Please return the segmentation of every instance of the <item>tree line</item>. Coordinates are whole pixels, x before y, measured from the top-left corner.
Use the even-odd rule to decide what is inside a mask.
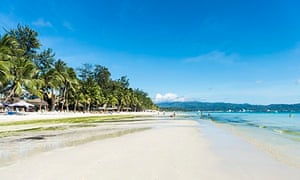
[[[69,66],[62,59],[56,58],[55,54],[51,48],[41,50],[41,44],[38,38],[38,32],[32,29],[28,26],[18,25],[15,29],[5,30],[5,34],[0,37],[0,95],[3,102],[11,102],[14,97],[23,98],[39,98],[47,102],[50,111],[59,110],[64,111],[77,110],[90,111],[94,109],[106,107],[116,107],[118,111],[127,110],[138,111],[142,111],[146,109],[156,109],[157,107],[148,96],[147,93],[139,89],[130,88],[128,76],[123,76],[115,80],[112,79],[111,74],[108,68],[101,65],[83,64],[82,67],[75,69]]]

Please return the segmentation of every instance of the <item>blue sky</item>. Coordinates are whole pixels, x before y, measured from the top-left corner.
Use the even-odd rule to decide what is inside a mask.
[[[42,1],[0,0],[0,34],[4,33],[3,29],[15,28],[17,24],[28,25],[39,33],[39,37],[43,45],[41,49],[52,48],[56,53],[56,57],[62,59],[73,67],[80,67],[83,63],[98,64],[109,67],[114,79],[127,74],[132,87],[143,89],[156,101],[183,101],[196,100],[210,102],[226,102],[260,104],[283,103],[300,103],[300,2],[289,0],[260,1],[256,0],[249,1],[235,0],[111,0],[102,1],[86,0],[85,1],[57,0]]]

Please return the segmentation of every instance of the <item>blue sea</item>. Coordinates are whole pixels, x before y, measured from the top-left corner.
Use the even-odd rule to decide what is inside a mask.
[[[210,113],[209,116],[205,116],[205,118],[200,118],[200,113],[194,112],[196,113],[188,113],[201,124],[202,123],[210,123],[231,133],[241,138],[251,144],[264,151],[277,160],[282,162],[300,168],[300,113],[295,113],[291,114],[287,113]]]

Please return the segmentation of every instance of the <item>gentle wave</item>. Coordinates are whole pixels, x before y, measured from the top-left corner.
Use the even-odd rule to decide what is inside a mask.
[[[300,124],[300,113],[291,115],[282,113],[210,113],[210,116],[201,119],[211,121],[221,126],[218,127],[224,128],[243,138],[248,142],[253,144],[266,152],[276,159],[290,165],[295,167],[300,168]]]
[[[268,130],[276,133],[280,135],[288,135],[287,137],[291,139],[294,140],[300,140],[297,138],[295,138],[295,136],[300,138],[300,127],[294,125],[292,119],[288,127],[286,121],[282,122],[281,121],[277,119],[272,117],[273,121],[274,122],[270,123],[270,121],[259,120],[255,117],[252,119],[247,116],[247,119],[243,119],[243,117],[233,116],[226,117],[218,115],[216,116],[212,116],[211,120],[217,123],[228,124],[234,126],[240,126],[252,128],[256,128]],[[257,116],[259,116],[255,114],[251,116]],[[289,136],[294,136],[292,137],[288,137]],[[273,124],[271,125],[267,125],[269,124]]]

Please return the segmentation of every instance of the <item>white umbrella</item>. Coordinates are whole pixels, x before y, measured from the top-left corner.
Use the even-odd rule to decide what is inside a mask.
[[[34,107],[34,105],[26,102],[24,101],[20,101],[9,105],[9,107],[28,107],[26,108],[30,107]]]

